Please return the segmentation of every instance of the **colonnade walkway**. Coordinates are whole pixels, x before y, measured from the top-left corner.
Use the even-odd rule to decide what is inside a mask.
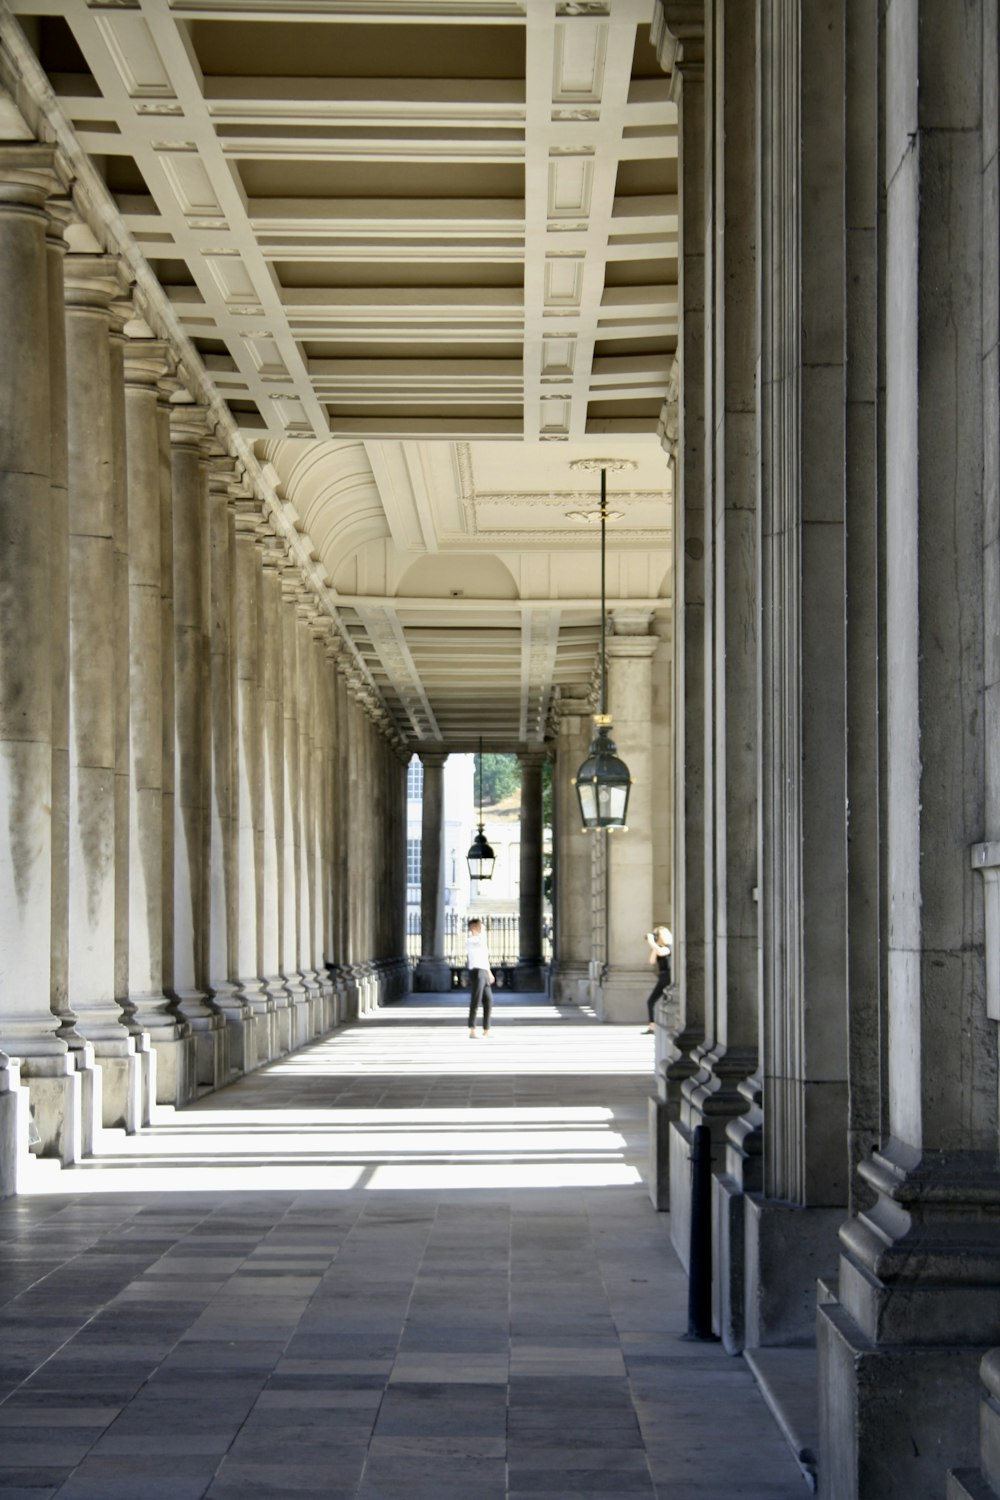
[[[0,1500],[507,1500],[800,1500],[809,1492],[745,1365],[712,1345],[686,1342],[686,1282],[643,1184],[652,1041],[635,1027],[602,1028],[584,1011],[554,1008],[541,996],[499,995],[490,1037],[468,1037],[462,995],[412,996],[177,1113],[166,1111],[141,1137],[107,1136],[99,1159],[40,1178],[29,1194],[0,1204]]]

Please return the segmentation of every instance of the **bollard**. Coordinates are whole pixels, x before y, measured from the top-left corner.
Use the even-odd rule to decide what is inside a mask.
[[[711,1324],[712,1306],[711,1173],[711,1137],[709,1126],[700,1125],[694,1128],[690,1161],[692,1173],[688,1305],[688,1329],[684,1339],[695,1341],[718,1341]]]

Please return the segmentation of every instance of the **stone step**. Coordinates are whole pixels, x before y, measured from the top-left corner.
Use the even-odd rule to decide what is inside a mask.
[[[744,1358],[754,1375],[762,1394],[811,1489],[816,1491],[819,1442],[819,1426],[817,1388],[817,1350],[811,1347],[764,1347],[744,1351]]]

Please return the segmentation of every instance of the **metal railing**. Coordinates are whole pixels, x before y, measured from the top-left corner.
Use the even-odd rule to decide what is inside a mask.
[[[516,964],[520,955],[519,936],[519,916],[510,914],[487,915],[482,918],[491,961],[494,967],[509,967]],[[445,913],[444,957],[452,968],[463,968],[466,962],[468,933],[467,918],[453,911]],[[406,953],[411,962],[416,963],[421,955],[421,925],[419,912],[407,912]],[[550,932],[543,931],[543,961],[551,961],[552,945]]]

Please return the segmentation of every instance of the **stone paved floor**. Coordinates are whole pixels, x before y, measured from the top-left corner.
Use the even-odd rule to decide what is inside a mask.
[[[36,1194],[0,1204],[0,1500],[480,1500],[800,1500],[808,1492],[742,1361],[679,1337],[686,1325],[686,1284],[641,1180],[652,1043],[635,1028],[600,1028],[589,1015],[519,995],[501,999],[490,1038],[468,1039],[459,997],[413,997],[162,1121],[141,1137],[108,1136],[100,1161],[48,1178]]]

